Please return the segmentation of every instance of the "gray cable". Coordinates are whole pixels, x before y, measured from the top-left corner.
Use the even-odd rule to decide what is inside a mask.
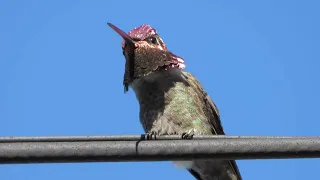
[[[44,163],[67,162],[85,162],[144,161],[159,161],[186,160],[198,158],[233,159],[264,159],[287,158],[320,158],[320,137],[275,137],[243,136],[194,136],[194,140],[180,140],[181,136],[168,136],[156,137],[157,140],[145,140],[146,136],[136,135],[127,135],[123,136],[82,136],[60,137],[0,137],[0,164],[25,163]]]

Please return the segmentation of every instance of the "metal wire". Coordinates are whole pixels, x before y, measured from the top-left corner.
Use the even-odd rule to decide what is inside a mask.
[[[297,137],[239,136],[196,136],[191,140],[181,140],[181,136],[161,136],[152,138],[157,140],[145,140],[149,138],[143,135],[127,135],[123,136],[75,136],[45,137],[0,137],[0,164],[25,163],[44,163],[67,162],[85,162],[144,161],[157,161],[203,159],[211,158],[220,159],[263,159],[286,158],[320,158],[320,137]]]
[[[86,141],[129,141],[150,140],[182,140],[182,139],[181,135],[172,135],[152,136],[148,136],[144,134],[140,135],[117,135],[95,136],[0,136],[0,143],[5,142],[63,142]],[[271,139],[280,138],[290,138],[288,139],[297,138],[320,138],[320,136],[264,136],[233,136],[217,135],[211,136],[213,135],[196,135],[191,139],[195,140],[212,139],[236,139],[253,138],[262,139],[269,138],[267,139],[273,138]]]

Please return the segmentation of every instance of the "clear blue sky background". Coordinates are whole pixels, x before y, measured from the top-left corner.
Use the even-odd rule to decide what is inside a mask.
[[[123,81],[124,59],[121,50],[121,38],[107,26],[105,22],[111,22],[126,31],[147,22],[157,29],[171,51],[185,58],[187,69],[196,76],[219,107],[226,132],[231,135],[319,135],[319,113],[320,91],[319,78],[320,46],[319,1],[274,0],[264,1],[190,1],[152,1],[148,0],[90,1],[71,0],[43,1],[38,0],[22,1],[1,0],[0,8],[0,136],[78,135],[142,134],[143,130],[139,122],[139,107],[133,92],[123,93]],[[80,180],[133,179],[147,180],[174,179],[194,179],[185,170],[176,170],[170,162],[156,162],[140,163],[95,163],[4,165],[0,166],[1,179],[12,180],[21,180],[30,179],[37,180],[76,179]],[[237,161],[244,180],[297,179],[318,179],[320,161],[316,159],[295,160],[243,160]]]

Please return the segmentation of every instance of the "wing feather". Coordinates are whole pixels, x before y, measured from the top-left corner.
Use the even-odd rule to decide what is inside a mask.
[[[190,86],[191,86],[196,90],[197,90],[201,97],[205,103],[204,109],[203,109],[207,116],[212,126],[212,134],[221,135],[225,135],[221,122],[220,118],[220,114],[218,109],[216,105],[205,91],[202,86],[196,78],[192,74],[187,72],[183,72]],[[230,160],[229,162],[238,178],[240,180],[242,179],[237,165],[235,161],[234,160]],[[195,175],[197,173],[191,170],[190,172],[199,180],[201,180],[199,175]]]

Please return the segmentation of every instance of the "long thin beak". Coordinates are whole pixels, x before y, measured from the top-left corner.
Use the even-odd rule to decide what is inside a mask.
[[[120,35],[126,42],[128,44],[131,46],[135,46],[133,45],[135,44],[133,39],[127,34],[123,31],[112,24],[111,23],[107,23],[110,27]]]

